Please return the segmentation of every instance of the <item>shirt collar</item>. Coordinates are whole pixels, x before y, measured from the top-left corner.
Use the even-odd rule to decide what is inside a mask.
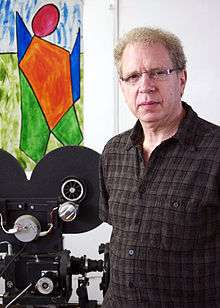
[[[172,137],[177,140],[183,145],[187,147],[188,146],[192,146],[192,149],[196,150],[196,142],[195,144],[196,138],[196,133],[197,129],[198,121],[197,122],[198,117],[197,113],[187,104],[184,102],[182,102],[184,108],[186,112],[185,116],[180,123],[179,127],[176,134]]]
[[[185,116],[180,123],[179,127],[176,134],[171,138],[178,141],[182,144],[182,145],[188,147],[188,146],[192,146],[192,150],[196,150],[195,143],[196,132],[197,124],[197,120],[198,116],[197,115],[189,105],[184,102],[182,102],[184,108],[186,112]],[[128,150],[133,147],[136,146],[142,146],[144,137],[143,132],[143,130],[140,121],[138,120],[133,128],[130,133],[126,144],[126,149]]]

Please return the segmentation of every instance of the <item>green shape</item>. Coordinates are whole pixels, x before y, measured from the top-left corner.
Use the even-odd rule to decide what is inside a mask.
[[[17,159],[24,169],[26,171],[31,171],[34,169],[35,163],[20,147],[21,139],[21,116],[22,118],[21,109],[21,87],[19,75],[19,69],[17,55],[16,53],[5,53],[0,55],[0,147],[13,155]],[[80,82],[81,88],[81,97],[74,105],[80,127],[83,131],[83,59],[83,54],[81,54],[81,78]],[[46,152],[47,153],[54,149],[64,145],[58,141],[54,134],[50,134]],[[8,74],[5,76],[5,71]],[[39,159],[35,158],[37,162]],[[33,109],[32,105],[31,109]]]
[[[63,146],[63,144],[55,137],[53,133],[51,133],[50,136],[48,143],[47,148],[46,154],[55,149]]]
[[[5,53],[0,55],[0,120],[0,147],[8,152],[16,158],[19,162],[25,171],[32,171],[35,164],[24,152],[20,150],[19,146],[20,140],[21,116],[21,105],[20,90],[19,75],[17,53]]]
[[[21,106],[22,116],[21,131],[20,146],[21,150],[25,152],[27,156],[29,156],[33,161],[37,162],[45,155],[50,133],[50,131],[43,113],[37,100],[26,78],[20,69],[19,71],[20,75],[21,93]]]
[[[64,145],[79,145],[81,142],[83,138],[81,130],[78,121],[77,117],[76,112],[73,106],[64,114],[64,115],[52,131],[52,132],[60,142]]]
[[[15,149],[19,143],[19,133],[17,130],[20,124],[19,114],[20,116],[20,104],[19,97],[20,99],[19,76],[18,71],[16,68],[16,55],[12,54],[0,54],[0,118],[0,147],[15,156]]]
[[[7,77],[7,72],[5,68],[6,67],[1,66],[0,69],[0,81],[4,82],[6,77]]]

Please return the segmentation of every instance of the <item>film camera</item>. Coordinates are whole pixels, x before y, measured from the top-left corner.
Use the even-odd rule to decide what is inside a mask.
[[[63,234],[74,234],[88,231],[98,226],[101,222],[98,217],[98,166],[99,154],[92,150],[85,147],[73,146],[67,146],[55,150],[47,154],[36,166],[32,173],[30,180],[26,179],[26,174],[16,159],[7,152],[0,150],[0,252],[4,253],[0,260],[0,275],[5,281],[5,292],[3,296],[3,306],[7,308],[14,304],[19,304],[25,306],[46,306],[53,305],[57,307],[67,304],[72,293],[72,275],[80,275],[78,281],[78,287],[76,291],[79,298],[80,307],[96,307],[96,301],[89,301],[86,287],[88,283],[87,273],[93,271],[102,271],[102,281],[100,285],[104,293],[107,289],[109,273],[108,244],[100,246],[100,253],[104,253],[104,260],[92,260],[84,256],[78,258],[70,255],[70,250],[63,250]]]

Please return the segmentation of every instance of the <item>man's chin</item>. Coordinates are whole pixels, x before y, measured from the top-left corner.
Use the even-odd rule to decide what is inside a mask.
[[[160,117],[158,113],[152,112],[148,112],[144,114],[140,114],[138,117],[138,118],[140,121],[141,122],[151,123],[160,121]]]

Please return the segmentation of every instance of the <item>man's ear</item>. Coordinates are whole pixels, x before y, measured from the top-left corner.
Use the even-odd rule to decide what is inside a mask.
[[[124,95],[124,84],[120,77],[119,78],[119,85],[122,92]]]
[[[184,92],[185,87],[187,80],[187,72],[185,69],[183,70],[179,73],[180,86],[180,90],[181,98]]]

